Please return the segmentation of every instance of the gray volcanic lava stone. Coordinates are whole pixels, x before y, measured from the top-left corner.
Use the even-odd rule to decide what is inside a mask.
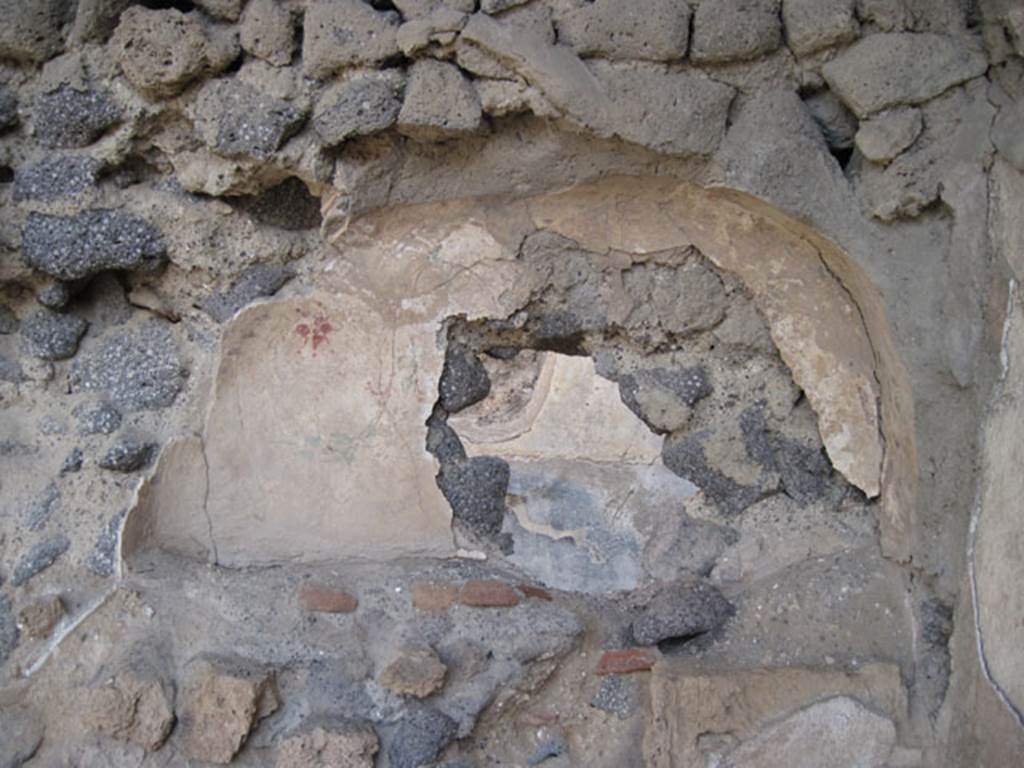
[[[455,517],[466,524],[474,531],[483,535],[492,536],[500,532],[505,512],[505,499],[510,479],[509,464],[500,458],[481,456],[444,465],[438,479],[439,486],[451,506]]]
[[[94,186],[102,163],[94,158],[79,156],[55,156],[17,170],[15,174],[13,196],[15,201],[35,200],[50,201],[79,194]]]
[[[20,586],[54,564],[70,547],[70,542],[67,536],[59,534],[36,545],[19,561],[15,568],[11,581],[13,586]]]
[[[72,365],[70,380],[72,391],[92,391],[104,393],[115,406],[127,411],[158,409],[170,406],[183,386],[186,372],[182,365],[175,343],[169,331],[156,320],[137,330],[119,334],[105,341],[97,352],[81,356]]]
[[[451,741],[455,738],[457,729],[455,721],[442,713],[428,707],[417,707],[408,713],[395,728],[387,753],[390,768],[417,768],[434,763]]]
[[[101,468],[119,472],[134,472],[146,466],[150,461],[155,452],[156,448],[155,444],[131,440],[125,440],[117,443],[111,447],[98,463]]]
[[[30,354],[41,359],[53,361],[70,358],[76,353],[80,341],[88,327],[87,321],[74,315],[57,313],[47,309],[39,309],[21,323],[20,332],[26,343],[27,349]]]
[[[83,147],[92,143],[121,119],[121,111],[105,92],[97,90],[77,90],[66,85],[53,92],[40,96],[36,99],[33,113],[36,138],[40,144],[50,148],[70,148]]]
[[[78,421],[78,434],[85,435],[102,434],[107,435],[111,434],[119,428],[122,422],[122,415],[116,408],[108,403],[94,403],[92,404],[83,404],[75,408],[72,413]]]
[[[286,267],[273,265],[261,264],[251,266],[243,272],[239,279],[230,289],[213,294],[200,304],[200,308],[207,312],[216,322],[224,322],[232,317],[241,309],[259,298],[272,296],[295,275],[294,271]]]
[[[104,577],[113,575],[116,569],[117,555],[117,547],[122,523],[127,511],[122,511],[112,518],[100,534],[87,562],[87,566],[93,573]]]
[[[15,617],[10,599],[0,592],[0,665],[5,663],[10,654],[18,644],[19,634]]]
[[[457,412],[485,398],[490,393],[490,381],[484,366],[473,352],[458,344],[454,344],[448,348],[440,382],[440,401],[442,408],[450,414]]]
[[[734,608],[715,587],[705,584],[673,587],[658,594],[632,624],[633,639],[640,645],[653,645],[666,640],[686,638],[710,631],[721,625],[733,615]]]
[[[335,146],[354,136],[366,135],[389,128],[396,122],[401,108],[401,102],[392,85],[378,78],[359,78],[341,85],[326,107],[316,112],[313,119],[313,128],[327,146]]]
[[[17,98],[15,94],[9,89],[0,86],[0,131],[3,131],[14,126],[18,123]]]
[[[98,209],[83,212],[73,216],[57,216],[35,213],[30,214],[22,235],[22,250],[24,259],[30,267],[62,280],[73,280],[88,277],[107,269],[154,271],[163,264],[166,254],[166,247],[159,230],[148,222],[129,213],[115,210]]]

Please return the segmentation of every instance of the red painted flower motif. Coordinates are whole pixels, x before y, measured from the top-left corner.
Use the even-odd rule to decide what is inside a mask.
[[[329,335],[334,329],[326,315],[319,315],[311,321],[300,323],[295,326],[295,333],[303,339],[302,349],[310,342],[314,356],[318,348],[322,343],[326,343],[329,339]]]

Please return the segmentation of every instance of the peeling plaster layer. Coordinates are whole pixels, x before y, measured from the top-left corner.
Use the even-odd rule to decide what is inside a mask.
[[[612,248],[627,251],[651,252],[694,244],[719,267],[735,273],[747,284],[768,319],[774,341],[818,415],[820,432],[834,466],[851,482],[871,497],[880,495],[883,452],[877,401],[881,395],[875,376],[875,355],[856,304],[826,268],[817,250],[805,240],[722,197],[714,197],[695,188],[666,181],[647,181],[637,195],[638,185],[627,186],[625,180],[612,180],[529,202],[535,224],[575,239],[591,249]]]
[[[618,178],[524,201],[486,200],[420,205],[374,213],[354,222],[334,243],[340,258],[319,280],[322,292],[314,298],[265,303],[244,311],[226,330],[203,441],[211,492],[204,509],[210,514],[173,536],[177,550],[217,550],[220,563],[451,553],[450,512],[433,480],[436,465],[416,431],[430,415],[443,358],[440,330],[446,317],[504,318],[523,306],[536,286],[515,255],[524,237],[542,228],[570,238],[589,250],[644,254],[692,245],[745,283],[767,320],[775,343],[816,413],[823,442],[835,468],[871,498],[882,494],[882,550],[901,558],[906,553],[913,486],[902,472],[913,452],[908,402],[878,296],[867,279],[838,249],[811,242],[802,229],[736,195],[706,191],[670,180]],[[384,490],[378,486],[382,466],[397,479]],[[890,444],[912,448],[885,455],[883,421]]]

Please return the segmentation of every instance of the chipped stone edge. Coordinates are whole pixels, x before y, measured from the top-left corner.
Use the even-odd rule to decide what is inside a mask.
[[[118,527],[114,577],[111,585],[83,608],[76,615],[64,618],[57,626],[57,631],[53,634],[36,660],[27,666],[22,674],[25,679],[31,678],[44,667],[46,663],[59,649],[63,643],[72,633],[95,613],[99,611],[122,586],[124,581],[124,559],[122,551],[123,534],[131,511],[137,504],[140,491],[147,480],[148,476],[139,479],[133,492],[129,513],[124,515]]]
[[[985,642],[981,619],[976,567],[976,548],[984,494],[984,482],[979,482],[976,486],[969,527],[967,552],[968,574],[970,586],[975,639],[980,667],[987,681],[1005,707],[1013,715],[1020,726],[1024,729],[1024,714],[1013,702],[992,674],[985,650]],[[1004,390],[1011,363],[1009,356],[1009,339],[1013,326],[1013,313],[1016,304],[1015,295],[1019,285],[1016,279],[1010,279],[1008,286],[1008,295],[1006,307],[1006,315],[1003,325],[999,357],[1000,361],[1000,370],[998,388],[994,401],[999,399]],[[979,455],[984,455],[986,439],[984,427],[988,420],[984,418],[980,430]]]

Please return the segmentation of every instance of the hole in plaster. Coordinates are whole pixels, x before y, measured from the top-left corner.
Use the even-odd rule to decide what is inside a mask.
[[[321,276],[333,289],[249,306],[225,326],[202,434],[168,444],[125,529],[124,552],[166,551],[237,567],[303,562],[448,556],[459,546],[477,550],[539,582],[585,592],[606,593],[652,582],[707,577],[746,578],[805,556],[798,543],[783,537],[764,555],[738,557],[747,519],[811,519],[820,528],[839,505],[871,515],[864,500],[830,465],[818,429],[820,393],[804,398],[747,286],[690,245],[627,251],[592,248],[543,228],[505,248],[474,220],[453,227],[443,236],[421,234],[422,222],[440,214],[415,212],[373,232],[354,230],[343,249],[344,268]],[[800,279],[801,295],[818,308],[834,285]],[[814,260],[806,272],[784,272],[779,285],[793,285],[796,275],[828,276]],[[286,183],[308,203],[312,197],[293,180]]]
[[[13,182],[15,174],[12,167],[5,165],[0,165],[0,184],[8,184]]]
[[[632,589],[664,576],[707,575],[722,552],[737,539],[730,521],[754,504],[780,493],[798,507],[826,499],[836,502],[851,489],[833,473],[818,436],[815,418],[776,352],[765,323],[740,284],[715,270],[694,248],[662,253],[655,260],[622,255],[613,269],[572,242],[541,233],[526,240],[521,258],[542,266],[547,280],[524,309],[509,319],[470,322],[456,317],[447,323],[447,353],[436,405],[428,423],[427,447],[439,461],[438,486],[451,505],[457,541],[505,559],[548,587],[597,594]],[[676,542],[674,565],[666,567],[662,541]]]

